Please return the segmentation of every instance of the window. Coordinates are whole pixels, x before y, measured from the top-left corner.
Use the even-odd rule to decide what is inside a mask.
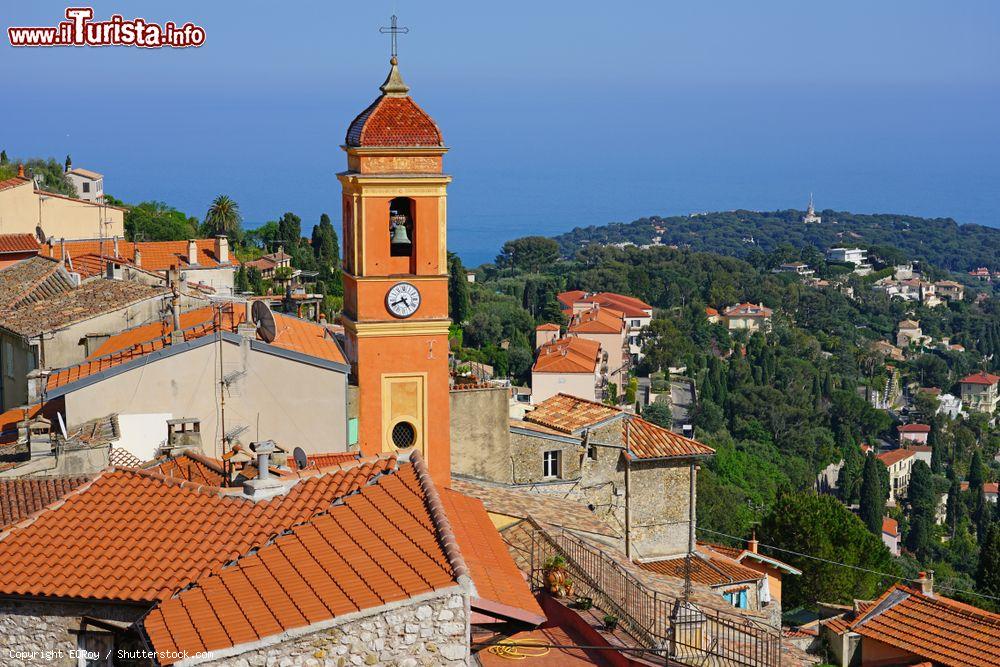
[[[391,436],[394,445],[398,448],[405,448],[413,446],[416,441],[416,430],[413,424],[402,420],[393,427]]]
[[[640,327],[641,325],[641,321],[637,319],[633,319],[632,321],[631,319],[631,326],[636,327]]]
[[[591,460],[597,460],[597,455],[598,457],[597,451],[598,449],[596,445],[588,445],[587,450],[587,458]]]
[[[561,468],[561,452],[557,450],[553,451],[548,451],[543,453],[543,477],[548,478],[556,478],[560,476]]]
[[[13,352],[13,347],[10,341],[3,341],[3,354],[2,352],[4,372],[7,377],[14,378]]]
[[[87,193],[91,192],[90,191],[90,183],[86,181],[82,183],[82,192]]]
[[[409,198],[399,197],[390,201],[390,226],[388,231],[390,239],[390,255],[394,257],[412,257],[415,246],[414,206]]]
[[[744,589],[726,592],[723,595],[724,599],[738,609],[747,609],[748,607],[747,589]]]

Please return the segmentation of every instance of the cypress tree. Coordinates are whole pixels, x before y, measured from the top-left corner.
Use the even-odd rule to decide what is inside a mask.
[[[946,522],[950,530],[951,537],[954,537],[956,529],[962,518],[964,513],[965,505],[962,501],[960,483],[956,476],[952,476],[951,483],[947,497],[946,512]]]
[[[885,511],[885,494],[880,472],[878,468],[884,466],[872,453],[866,457],[862,475],[860,498],[860,517],[871,533],[881,536],[882,522]]]
[[[0,165],[4,165],[8,164],[8,157],[5,151],[6,150],[0,150]]]
[[[814,375],[813,380],[812,394],[813,394],[814,409],[818,412],[822,409],[822,404],[823,396],[821,382],[818,375]]]
[[[980,594],[995,597],[1000,597],[1000,521],[993,521],[982,544],[976,578],[976,588]]]
[[[930,528],[934,524],[936,505],[932,474],[930,469],[925,462],[918,460],[913,465],[908,490],[908,499],[911,507],[910,520],[910,530],[907,536],[907,547],[915,553],[924,553],[929,545]]]
[[[981,489],[984,481],[982,458],[979,450],[977,448],[973,453],[970,464],[968,479],[970,492],[976,493]]]
[[[460,325],[468,318],[470,306],[468,283],[463,266],[460,259],[457,255],[452,255],[449,262],[449,305],[450,315],[453,322]]]

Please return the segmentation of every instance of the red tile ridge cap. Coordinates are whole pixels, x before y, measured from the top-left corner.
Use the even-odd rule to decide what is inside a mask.
[[[36,519],[44,513],[62,506],[66,501],[69,498],[85,491],[96,481],[112,469],[108,468],[92,476],[91,479],[69,492],[57,498],[43,507],[29,514],[21,520],[15,523],[9,525],[0,530],[0,542],[14,531],[27,527],[34,523]]]
[[[335,463],[320,467],[310,467],[298,470],[278,470],[279,475],[285,479],[306,479],[334,473],[345,472],[365,465],[376,464],[382,461],[392,461],[394,465],[393,470],[398,469],[399,456],[394,452],[373,455],[339,463]],[[373,482],[380,475],[374,475],[369,483]]]
[[[425,461],[418,451],[414,450],[400,456],[405,456],[413,466],[419,483],[425,495],[428,511],[433,522],[440,542],[451,567],[456,581],[467,587],[473,597],[478,597],[469,569],[462,555],[456,538],[438,491],[432,480]]]

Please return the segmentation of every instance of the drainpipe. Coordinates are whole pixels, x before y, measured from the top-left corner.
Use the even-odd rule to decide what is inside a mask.
[[[631,525],[630,500],[630,471],[631,465],[630,446],[630,420],[626,420],[625,427],[625,547],[626,557],[630,563],[632,559],[631,550],[631,533],[630,529]]]
[[[696,547],[696,474],[698,467],[693,461],[689,467],[690,474],[689,503],[689,533],[688,548],[689,554],[694,554]]]

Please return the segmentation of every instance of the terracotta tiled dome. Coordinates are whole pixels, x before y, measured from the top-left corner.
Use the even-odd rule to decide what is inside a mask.
[[[418,106],[408,95],[408,87],[404,84],[398,71],[396,59],[393,58],[389,75],[381,88],[383,94],[353,120],[347,131],[345,142],[348,146],[359,147],[399,146],[404,147],[443,146],[443,138],[439,129],[431,117]]]

